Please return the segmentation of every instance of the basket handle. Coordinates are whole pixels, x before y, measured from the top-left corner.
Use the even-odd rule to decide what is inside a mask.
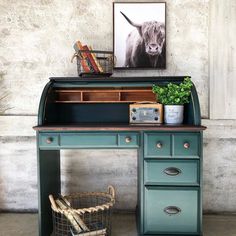
[[[75,52],[72,57],[71,59],[71,63],[75,62],[74,61],[74,58],[79,57],[81,60],[83,58],[81,54],[82,53],[79,53]]]
[[[113,197],[111,198],[115,199],[115,190],[113,186],[109,185],[108,188],[108,193]]]
[[[77,53],[75,52],[72,57],[71,59],[71,63],[73,63],[74,59],[77,55]]]
[[[50,202],[54,209],[57,210],[58,210],[58,208],[53,197],[54,196],[50,194],[49,197]]]

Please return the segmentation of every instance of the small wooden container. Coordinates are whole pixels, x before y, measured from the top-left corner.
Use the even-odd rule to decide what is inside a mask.
[[[129,119],[131,124],[140,124],[144,123],[159,124],[163,123],[163,105],[158,103],[136,103],[134,104],[130,104],[129,109],[129,115],[130,113]]]

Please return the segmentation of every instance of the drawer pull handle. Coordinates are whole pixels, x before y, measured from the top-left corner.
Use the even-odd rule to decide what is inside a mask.
[[[164,211],[166,214],[171,215],[175,215],[180,213],[181,211],[182,210],[178,207],[174,206],[169,206],[165,208]]]
[[[48,144],[51,144],[53,142],[53,138],[52,137],[48,137],[46,140],[47,145]]]
[[[161,149],[163,145],[161,142],[157,142],[156,147],[159,149]]]
[[[187,142],[185,142],[183,146],[184,146],[185,149],[189,149],[190,148],[190,144]]]
[[[132,140],[132,138],[130,137],[126,137],[125,140],[126,143],[130,143]]]
[[[166,174],[170,176],[176,176],[180,174],[181,174],[181,170],[175,167],[169,167],[165,169],[164,172]]]

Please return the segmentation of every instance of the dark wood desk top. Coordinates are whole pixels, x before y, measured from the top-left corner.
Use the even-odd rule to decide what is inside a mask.
[[[52,132],[53,131],[57,132],[64,131],[202,131],[206,129],[206,127],[205,126],[183,125],[172,125],[154,124],[156,125],[150,124],[139,124],[141,125],[133,124],[71,124],[69,125],[49,125],[37,126],[33,127],[34,130],[39,131],[48,131]]]

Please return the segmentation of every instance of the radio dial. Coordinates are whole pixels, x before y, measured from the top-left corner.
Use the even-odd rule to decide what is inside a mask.
[[[158,117],[153,118],[157,121],[158,119]]]
[[[135,115],[133,118],[132,116],[132,120],[136,120],[136,119]]]
[[[135,114],[136,110],[134,107],[132,110]]]
[[[157,113],[158,111],[158,109],[153,110]]]

